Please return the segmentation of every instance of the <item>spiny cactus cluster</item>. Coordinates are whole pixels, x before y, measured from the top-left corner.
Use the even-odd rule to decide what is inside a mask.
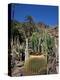
[[[33,51],[36,52],[46,53],[45,54],[51,53],[51,52],[53,48],[55,43],[54,44],[55,40],[54,42],[54,37],[50,36],[46,30],[45,31],[38,33],[37,32],[33,33],[31,38]]]

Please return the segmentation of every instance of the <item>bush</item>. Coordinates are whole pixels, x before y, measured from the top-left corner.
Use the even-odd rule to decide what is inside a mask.
[[[46,74],[47,72],[47,58],[45,56],[41,55],[39,56],[30,56],[30,58],[25,62],[24,67],[24,71],[26,75],[30,75],[39,74]]]

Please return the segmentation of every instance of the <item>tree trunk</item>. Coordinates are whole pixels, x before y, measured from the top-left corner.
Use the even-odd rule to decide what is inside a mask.
[[[26,44],[25,55],[25,61],[29,58],[28,47],[28,38],[26,38]]]

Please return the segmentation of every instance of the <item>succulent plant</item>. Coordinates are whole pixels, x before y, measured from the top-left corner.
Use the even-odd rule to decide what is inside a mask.
[[[39,74],[45,74],[46,73],[47,75],[47,58],[43,55],[39,55],[41,56],[30,56],[30,58],[25,62],[24,67],[24,71],[26,75],[30,75]]]

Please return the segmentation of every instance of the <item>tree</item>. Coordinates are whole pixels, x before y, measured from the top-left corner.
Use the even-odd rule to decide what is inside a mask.
[[[35,29],[35,24],[32,16],[25,16],[25,23],[24,21],[23,26],[26,36],[27,37],[28,37],[32,35],[32,31],[33,33]]]
[[[32,34],[32,33],[34,30],[34,25],[32,16],[26,16],[25,19],[25,23],[24,21],[23,27],[25,32],[23,33],[25,33],[26,43],[25,56],[25,62],[27,60],[29,56],[28,51],[28,39]]]
[[[34,22],[33,17],[29,15],[30,16],[25,16],[25,19],[28,23],[33,24]]]

